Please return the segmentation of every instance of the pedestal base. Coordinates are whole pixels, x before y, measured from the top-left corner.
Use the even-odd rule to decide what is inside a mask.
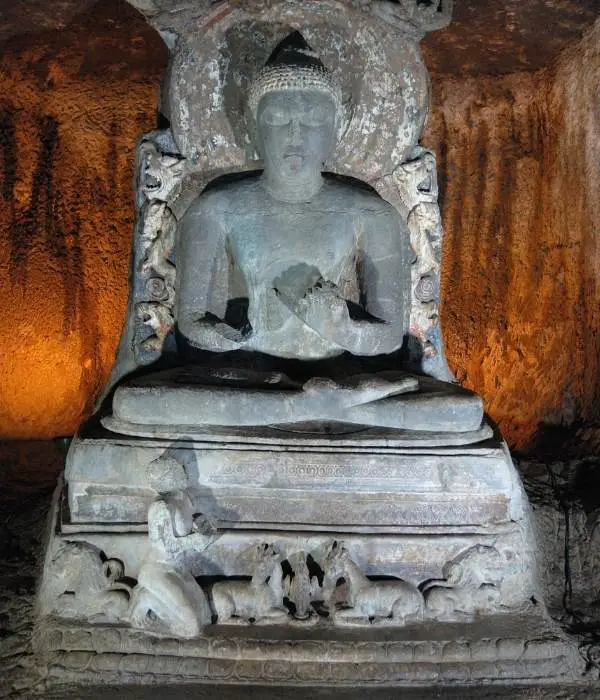
[[[200,683],[253,684],[280,686],[437,686],[493,684],[539,684],[567,682],[581,674],[582,662],[575,649],[544,616],[531,615],[526,618],[505,615],[470,624],[439,624],[384,631],[371,629],[345,634],[332,626],[313,633],[300,629],[287,629],[283,635],[264,628],[237,628],[234,634],[225,634],[216,626],[198,640],[184,640],[160,637],[117,626],[93,626],[46,620],[37,627],[35,638],[36,651],[50,667],[50,676],[58,683],[113,685],[188,685]]]
[[[59,677],[83,683],[100,673],[107,683],[208,683],[405,685],[520,681],[572,677],[578,658],[546,615],[536,577],[536,552],[527,500],[504,444],[498,438],[467,446],[408,446],[380,436],[292,437],[277,433],[255,436],[244,442],[239,435],[168,440],[102,434],[75,441],[68,458],[68,485],[57,492],[38,607],[36,646]]]

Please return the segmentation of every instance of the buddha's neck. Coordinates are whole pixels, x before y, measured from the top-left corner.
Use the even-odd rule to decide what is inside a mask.
[[[282,178],[279,174],[276,178],[271,176],[266,169],[262,177],[262,182],[265,189],[274,199],[286,202],[309,202],[316,196],[323,186],[324,180],[320,171],[308,177],[300,179],[296,178]]]

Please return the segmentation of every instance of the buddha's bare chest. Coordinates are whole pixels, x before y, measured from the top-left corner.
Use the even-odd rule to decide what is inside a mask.
[[[307,265],[318,269],[324,277],[338,269],[353,255],[356,247],[356,222],[347,214],[307,211],[301,212],[290,211],[272,214],[251,215],[246,217],[236,217],[230,229],[230,239],[234,261],[247,279],[268,282],[294,265]]]

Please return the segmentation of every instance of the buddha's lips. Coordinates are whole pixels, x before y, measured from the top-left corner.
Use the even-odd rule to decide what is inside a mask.
[[[283,159],[286,164],[294,169],[300,168],[304,162],[305,156],[301,151],[295,150],[289,150],[285,151],[283,155]]]
[[[283,152],[283,158],[297,157],[304,158],[305,154],[303,150],[298,148],[286,148]]]

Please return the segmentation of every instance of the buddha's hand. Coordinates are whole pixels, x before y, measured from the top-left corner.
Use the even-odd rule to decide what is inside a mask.
[[[322,279],[313,286],[308,288],[302,297],[298,299],[292,298],[281,292],[277,292],[282,302],[299,318],[322,337],[326,339],[331,338],[332,331],[344,329],[350,325],[350,318],[346,301],[339,295],[337,286],[331,282]]]
[[[196,321],[195,326],[195,333],[197,342],[200,347],[205,347],[216,350],[225,351],[240,349],[248,340],[248,335],[244,334],[239,330],[222,321],[211,314],[204,317]]]

